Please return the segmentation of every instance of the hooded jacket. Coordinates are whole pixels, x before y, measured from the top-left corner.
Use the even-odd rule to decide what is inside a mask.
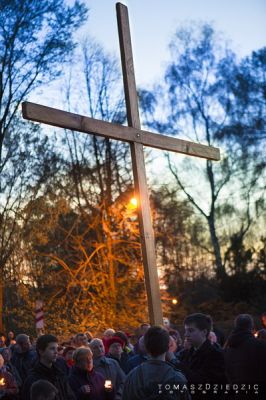
[[[230,383],[266,383],[266,343],[254,337],[251,331],[240,329],[235,329],[229,337],[224,352],[225,359],[226,373]]]
[[[186,386],[186,379],[182,373],[174,369],[171,365],[164,361],[158,360],[148,360],[132,370],[127,377],[125,382],[122,396],[122,400],[151,400],[155,399],[170,400],[181,400],[188,398],[188,394],[185,388],[183,394],[181,394],[182,389]],[[177,389],[171,394],[169,389],[165,388],[165,385],[177,385],[180,384],[180,389]]]
[[[107,380],[111,380],[114,387],[115,395],[115,399],[117,400],[121,399],[121,394],[123,385],[125,378],[125,374],[118,364],[118,362],[113,359],[104,356],[97,358],[93,359],[94,370],[101,373],[104,377]]]

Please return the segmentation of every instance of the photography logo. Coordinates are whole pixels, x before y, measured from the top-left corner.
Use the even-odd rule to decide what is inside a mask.
[[[198,394],[209,396],[213,394],[215,399],[215,395],[219,395],[223,394],[226,395],[233,394],[237,397],[242,398],[242,396],[246,396],[247,400],[251,396],[255,395],[259,398],[259,384],[211,384],[207,383],[203,384],[172,384],[158,384],[158,394],[173,394],[176,392],[182,393],[189,392],[192,396]]]

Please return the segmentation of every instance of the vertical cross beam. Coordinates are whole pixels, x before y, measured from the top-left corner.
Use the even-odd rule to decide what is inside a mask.
[[[163,324],[158,275],[156,264],[155,242],[152,224],[151,214],[145,168],[145,162],[144,158],[143,145],[139,143],[134,142],[130,144],[135,188],[138,195],[138,205],[139,222],[141,241],[142,255],[144,267],[145,282],[148,301],[149,315],[151,324]],[[138,106],[137,94],[134,71],[133,58],[130,34],[128,12],[127,7],[120,3],[116,4],[118,27],[120,48],[123,76],[127,115],[128,125],[141,130]]]

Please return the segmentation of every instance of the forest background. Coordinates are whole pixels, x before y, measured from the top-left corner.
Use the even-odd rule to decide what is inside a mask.
[[[44,301],[46,331],[64,335],[84,330],[98,332],[109,326],[129,330],[148,319],[136,208],[130,202],[134,192],[129,146],[109,139],[46,127],[24,121],[21,115],[21,102],[27,99],[42,102],[42,92],[52,86],[49,105],[119,124],[126,124],[126,118],[120,62],[92,37],[87,36],[77,40],[76,32],[85,24],[89,24],[89,8],[79,0],[70,5],[61,0],[10,0],[1,2],[0,19],[0,308],[0,329],[35,333],[34,309],[36,300]],[[266,203],[265,199],[266,165],[265,153],[266,47],[240,58],[234,53],[223,36],[209,23],[189,23],[177,29],[169,44],[169,59],[162,76],[152,85],[138,87],[142,126],[149,130],[219,147],[223,156],[219,163],[145,150],[164,315],[180,327],[187,313],[199,311],[211,314],[217,325],[227,328],[236,314],[247,311],[257,317],[266,307]]]

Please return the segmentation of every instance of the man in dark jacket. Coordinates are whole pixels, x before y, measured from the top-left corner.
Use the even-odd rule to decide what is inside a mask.
[[[177,359],[172,358],[171,361],[184,373],[187,378],[189,383],[197,384],[198,383],[225,383],[226,381],[224,357],[222,351],[212,345],[208,338],[210,332],[212,320],[208,315],[197,313],[187,316],[184,322],[185,334],[185,338],[190,346],[188,350],[183,351],[181,357]]]
[[[66,375],[54,364],[57,358],[58,352],[58,344],[57,339],[55,336],[47,334],[48,335],[43,335],[38,338],[36,344],[36,348],[39,358],[39,360],[31,371],[23,386],[22,395],[22,400],[30,400],[30,390],[33,383],[39,380],[46,380],[53,384],[58,391],[55,400],[75,400],[75,397],[70,387]]]
[[[135,368],[130,372],[126,379],[123,390],[122,400],[149,400],[156,399],[171,400],[188,399],[188,393],[185,388],[187,381],[183,374],[174,369],[172,366],[165,361],[165,356],[169,346],[169,333],[164,329],[158,326],[153,326],[144,334],[144,341],[145,347],[149,356],[149,360]]]
[[[11,363],[17,370],[23,383],[28,375],[30,370],[34,365],[38,358],[36,351],[32,347],[30,341],[29,336],[25,334],[19,334],[16,338],[16,343],[13,348],[13,353],[11,357]]]
[[[186,377],[190,386],[192,384],[197,387],[201,384],[225,384],[227,381],[225,371],[225,364],[222,350],[212,345],[208,338],[212,323],[210,316],[199,313],[194,313],[184,319],[185,339],[189,347],[189,348],[181,352],[179,358],[175,358],[170,354],[167,355],[168,360],[181,370],[181,371]],[[213,388],[205,394],[203,394],[197,389],[191,398],[195,399],[212,399],[214,395]],[[223,390],[214,396],[217,400],[223,398]]]
[[[224,353],[225,353],[225,357],[226,373],[231,384],[232,383],[250,383],[261,384],[266,381],[266,343],[260,340],[255,338],[252,332],[254,328],[254,323],[252,317],[247,314],[239,314],[235,320],[234,325],[234,329],[228,339]]]

